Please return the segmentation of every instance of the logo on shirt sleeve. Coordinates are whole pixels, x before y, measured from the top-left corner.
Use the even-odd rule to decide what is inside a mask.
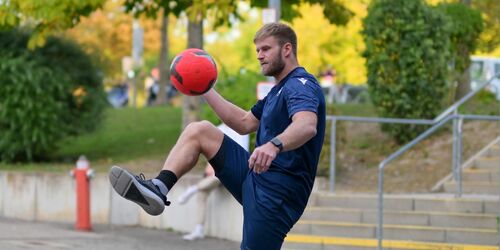
[[[308,79],[302,78],[298,78],[298,79],[304,86],[306,84],[307,80]]]

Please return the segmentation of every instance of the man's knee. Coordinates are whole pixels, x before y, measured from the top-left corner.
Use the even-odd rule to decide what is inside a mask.
[[[209,136],[210,134],[218,131],[217,127],[214,126],[211,122],[204,120],[202,121],[198,121],[190,123],[185,129],[183,133],[194,136],[198,137],[201,136]]]
[[[205,156],[209,158],[213,157],[219,148],[224,138],[224,134],[218,128],[208,121],[200,121],[194,122],[189,124],[183,132],[184,136],[188,136],[189,139],[197,141],[200,147],[202,152]]]

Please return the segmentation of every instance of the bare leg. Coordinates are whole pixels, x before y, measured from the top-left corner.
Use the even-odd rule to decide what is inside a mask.
[[[212,176],[211,177],[207,177],[198,183],[198,204],[196,220],[198,225],[202,225],[205,223],[205,219],[207,204],[207,200],[209,195],[215,188],[219,186],[220,182],[216,177]]]
[[[211,191],[220,185],[221,183],[217,177],[213,176],[208,176],[204,178],[197,184],[197,189],[200,191],[204,191],[209,192]]]
[[[208,159],[212,159],[218,151],[223,140],[224,134],[216,127],[208,121],[201,121],[189,124],[182,133],[178,139],[175,145],[170,152],[163,166],[163,170],[170,170],[179,178],[193,168],[198,160],[201,153]]]
[[[180,204],[184,204],[195,194],[199,192],[209,192],[218,187],[221,183],[217,177],[213,176],[207,176],[200,181],[195,185],[193,185],[189,187],[182,193],[178,199],[178,200]]]
[[[192,123],[188,125],[181,135],[167,158],[163,169],[157,178],[150,180],[146,180],[143,175],[135,176],[131,173],[117,166],[112,167],[109,174],[109,179],[112,186],[119,195],[140,205],[145,211],[151,215],[159,215],[164,211],[165,205],[171,205],[166,196],[168,191],[180,177],[193,168],[201,153],[208,159],[213,158],[219,149],[225,135],[220,130],[210,123],[206,121]]]
[[[197,225],[204,225],[205,221],[205,219],[207,204],[208,197],[210,193],[210,191],[199,191],[197,195],[198,202],[197,206],[196,221]]]

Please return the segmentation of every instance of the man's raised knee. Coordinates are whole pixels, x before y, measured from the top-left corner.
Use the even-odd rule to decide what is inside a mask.
[[[202,121],[198,121],[190,123],[185,129],[185,132],[192,132],[196,134],[199,133],[203,133],[211,130],[212,129],[216,129],[216,128],[211,122],[204,120]]]
[[[205,120],[202,121],[192,122],[185,128],[184,133],[186,133],[190,136],[194,136],[198,139],[202,138],[207,137],[207,139],[213,137],[214,133],[216,133],[220,132],[220,130],[210,122]]]
[[[223,140],[223,132],[221,131],[209,121],[200,121],[194,122],[189,124],[186,128],[183,133],[191,139],[197,141],[200,147],[201,153],[205,155],[208,158],[212,158],[220,147]]]

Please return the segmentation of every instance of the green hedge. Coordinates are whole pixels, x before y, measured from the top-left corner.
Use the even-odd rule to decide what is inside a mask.
[[[363,34],[366,47],[365,53],[370,96],[380,116],[399,118],[432,119],[443,109],[443,99],[450,86],[447,85],[450,44],[449,39],[449,25],[448,20],[442,12],[430,7],[422,0],[395,1],[391,0],[374,0],[369,6],[368,15],[363,21],[364,27]],[[384,125],[383,129],[391,134],[398,142],[402,143],[412,139],[426,128],[422,126],[397,125]]]
[[[94,129],[101,121],[103,109],[106,105],[105,93],[102,84],[102,77],[88,55],[77,45],[70,41],[55,37],[48,38],[47,44],[43,47],[32,50],[27,49],[29,33],[18,29],[0,32],[0,157],[2,161],[29,161],[45,159],[47,154],[53,150],[61,139],[71,135],[77,135]]]
[[[454,62],[454,68],[460,75],[470,67],[470,55],[476,48],[479,36],[483,29],[483,22],[480,11],[472,8],[462,3],[441,3],[437,5],[437,9],[446,15],[449,19],[451,28],[450,31],[451,46],[452,52],[451,58]]]

